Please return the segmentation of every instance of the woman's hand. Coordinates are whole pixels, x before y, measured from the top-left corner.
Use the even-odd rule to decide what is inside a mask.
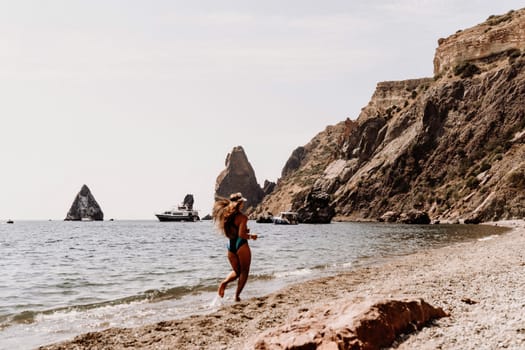
[[[257,240],[258,235],[256,234],[251,234],[250,237],[252,240]]]

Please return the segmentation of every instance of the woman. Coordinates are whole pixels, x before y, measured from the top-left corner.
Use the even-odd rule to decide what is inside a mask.
[[[218,295],[222,298],[228,283],[238,278],[238,282],[235,297],[235,301],[240,301],[240,295],[247,281],[251,262],[251,251],[248,243],[248,239],[257,240],[257,234],[250,234],[247,225],[248,217],[241,212],[243,205],[246,200],[240,192],[229,195],[231,199],[221,198],[217,198],[214,205],[213,212],[213,219],[219,229],[229,240],[227,247],[227,254],[232,270],[224,280],[220,284],[218,290]]]

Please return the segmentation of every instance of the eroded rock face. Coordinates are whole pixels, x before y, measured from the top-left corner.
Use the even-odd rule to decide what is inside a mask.
[[[399,220],[401,223],[410,224],[425,225],[430,224],[431,221],[428,215],[428,213],[422,211],[416,210],[411,210],[406,213],[402,213],[400,216]]]
[[[92,194],[87,186],[83,185],[80,191],[77,195],[65,219],[67,221],[78,221],[83,220],[102,221],[104,216],[103,212]]]
[[[442,74],[448,70],[453,68],[464,62],[490,62],[499,57],[496,56],[510,52],[525,49],[525,13],[521,10],[519,11],[512,11],[503,15],[489,17],[486,22],[474,27],[458,32],[450,37],[438,40],[439,45],[436,51],[434,62],[434,75]]]
[[[232,152],[227,155],[225,163],[226,168],[219,174],[216,181],[215,194],[223,197],[228,198],[231,193],[242,192],[243,196],[247,199],[245,206],[246,211],[250,211],[250,209],[258,205],[262,200],[264,196],[263,190],[257,182],[254,170],[249,162],[244,150],[240,145],[233,148]]]
[[[356,304],[350,303],[343,305],[338,305],[320,312],[311,312],[305,316],[301,316],[284,326],[262,333],[255,342],[254,349],[259,350],[282,349],[328,349],[377,350],[390,346],[400,334],[407,334],[420,329],[433,319],[449,316],[440,308],[434,307],[421,299],[414,300],[386,300]]]
[[[329,127],[314,137],[299,154],[292,154],[293,166],[287,166],[274,191],[266,197],[257,210],[261,213],[268,211],[276,212],[308,206],[304,201],[308,193],[321,192],[330,196],[329,206],[335,209],[335,220],[367,220],[379,218],[388,211],[407,214],[413,210],[424,212],[433,220],[474,222],[521,218],[525,217],[525,120],[525,48],[525,37],[521,32],[525,24],[525,8],[462,32],[443,40],[436,53],[440,73],[434,78],[413,79],[399,82],[380,82],[371,100],[355,121],[348,120]],[[486,35],[492,31],[501,32],[494,44],[480,42],[476,50],[476,35],[486,31]],[[469,60],[457,70],[456,63],[463,60]]]
[[[270,194],[271,193],[272,193],[275,188],[276,184],[275,182],[270,182],[272,181],[265,180],[263,187],[263,192],[265,196]]]
[[[296,201],[293,206],[292,209],[298,213],[299,222],[304,223],[319,224],[330,223],[335,214],[335,210],[331,202],[331,196],[327,193],[319,190],[315,190],[307,193],[304,199],[300,196],[296,197]]]
[[[295,149],[281,173],[287,174],[278,180],[276,185],[271,194],[265,197],[255,212],[254,219],[271,211],[276,215],[281,212],[286,211],[291,211],[301,207],[304,200],[309,192],[314,191],[313,184],[318,180],[320,171],[329,165],[340,146],[339,141],[343,138],[344,134],[347,130],[344,125],[353,125],[352,121],[348,120],[333,126],[329,126],[317,135],[306,145]],[[324,188],[317,186],[316,191],[320,190],[329,194]]]
[[[298,169],[301,165],[301,164],[305,157],[305,147],[301,146],[300,146],[293,151],[282,170],[281,175],[283,177]]]

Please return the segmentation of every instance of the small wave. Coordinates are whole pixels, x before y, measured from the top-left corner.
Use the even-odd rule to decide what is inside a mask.
[[[355,262],[345,262],[340,265],[343,268],[350,268],[355,266]],[[336,266],[338,267],[337,264]]]
[[[491,235],[486,237],[480,238],[479,237],[478,241],[486,241],[491,240],[495,238],[499,237],[499,235]]]
[[[147,301],[154,302],[169,299],[177,299],[190,294],[196,294],[202,292],[214,291],[217,287],[215,286],[201,284],[196,286],[186,287],[188,286],[180,287],[182,286],[167,289],[163,290],[155,289],[145,291],[143,295]]]
[[[313,270],[309,268],[302,268],[304,269],[300,269],[289,271],[277,272],[273,275],[277,278],[281,278],[299,276],[303,276],[308,275],[313,273]]]
[[[35,322],[38,312],[27,310],[29,311],[23,311],[17,314],[11,315],[5,315],[0,318],[0,331],[14,324],[30,324]]]
[[[178,299],[191,294],[197,294],[203,292],[216,291],[216,286],[197,285],[192,287],[175,287],[164,290],[152,289],[139,294],[112,300],[61,307],[45,310],[38,311],[30,310],[26,310],[19,313],[8,315],[3,315],[0,319],[0,330],[15,324],[30,324],[39,320],[39,317],[66,313],[71,314],[88,311],[94,309],[117,306],[135,303],[154,302],[158,302],[171,299]]]
[[[24,324],[28,324],[33,323],[38,312],[32,311],[21,311],[23,312],[17,314],[13,316],[11,320],[13,323]]]

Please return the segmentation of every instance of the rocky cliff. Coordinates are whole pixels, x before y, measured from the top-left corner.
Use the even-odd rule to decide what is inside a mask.
[[[85,220],[102,221],[104,216],[102,210],[89,189],[86,185],[83,185],[80,191],[76,196],[70,209],[67,214],[65,221],[76,221]]]
[[[242,192],[243,196],[247,199],[245,206],[246,211],[249,212],[261,202],[265,194],[264,190],[260,186],[257,182],[254,171],[242,147],[237,145],[227,156],[225,162],[225,169],[217,176],[215,191],[216,195],[228,198],[231,193]],[[271,187],[271,183],[266,183],[264,187]]]
[[[484,23],[440,40],[435,57],[435,77],[422,79],[379,83],[368,105],[364,107],[356,120],[346,120],[321,132],[307,145],[294,151],[285,167],[273,193],[264,199],[256,212],[287,210],[303,211],[303,218],[318,215],[312,222],[326,222],[333,218],[337,220],[376,220],[388,211],[393,218],[403,217],[402,213],[427,212],[433,220],[465,220],[469,222],[525,217],[525,54],[525,9],[498,16],[492,16]]]
[[[434,75],[442,74],[462,63],[475,61],[479,64],[489,65],[501,58],[500,56],[505,56],[510,52],[514,51],[519,52],[525,48],[525,12],[521,11],[511,11],[506,14],[497,16],[493,15],[488,18],[485,22],[477,26],[461,31],[447,38],[442,38],[437,41],[439,45],[436,51],[434,62]]]

